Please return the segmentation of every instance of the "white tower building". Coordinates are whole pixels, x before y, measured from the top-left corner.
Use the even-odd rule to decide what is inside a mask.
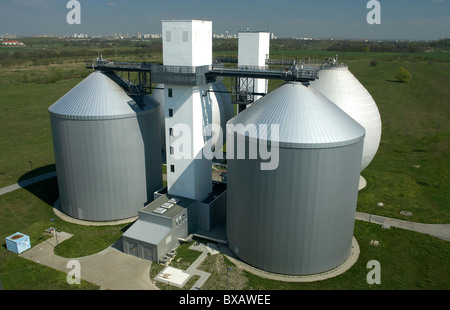
[[[163,46],[163,62],[165,66],[190,66],[192,67],[208,65],[212,64],[212,21],[196,20],[168,20],[162,22]]]
[[[266,59],[268,59],[270,50],[270,32],[258,32],[247,31],[243,32],[239,32],[238,39],[238,67],[259,68],[264,68],[266,65]],[[268,94],[268,80],[264,79],[255,79],[253,86],[253,93],[261,93]],[[262,96],[254,96],[255,101]]]
[[[212,123],[211,99],[209,90],[212,86],[204,81],[198,81],[190,82],[192,77],[200,79],[201,75],[196,73],[208,66],[212,65],[212,22],[200,20],[170,20],[162,22],[163,48],[163,62],[166,73],[174,72],[173,80],[166,79],[164,91],[167,167],[167,179],[168,193],[196,200],[204,200],[212,190],[212,156],[210,156],[212,145],[208,144],[210,135],[204,135],[204,126]],[[179,82],[180,72],[191,78],[184,81]]]

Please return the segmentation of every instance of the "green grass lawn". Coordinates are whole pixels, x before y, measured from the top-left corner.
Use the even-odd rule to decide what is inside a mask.
[[[398,218],[427,223],[450,223],[450,151],[450,89],[447,84],[450,79],[450,63],[437,63],[402,61],[381,61],[377,67],[370,66],[368,60],[359,60],[350,62],[349,68],[370,92],[377,103],[382,118],[382,138],[378,152],[371,164],[362,173],[369,185],[359,193],[358,210]],[[394,78],[398,68],[403,66],[411,72],[413,79],[407,84],[396,82]],[[400,211],[413,211],[413,217],[406,217],[399,214]],[[374,202],[383,202],[385,207],[378,207],[371,202],[374,196]]]
[[[419,222],[436,223],[450,223],[450,184],[449,180],[450,160],[450,112],[448,83],[450,75],[450,62],[418,61],[414,59],[384,57],[381,52],[375,55],[361,53],[353,56],[349,64],[350,69],[374,97],[380,111],[383,125],[383,132],[379,151],[370,165],[362,174],[369,183],[359,194],[357,210]],[[311,288],[328,289],[448,289],[450,276],[448,260],[449,243],[427,236],[399,229],[381,230],[377,225],[356,221],[355,234],[361,248],[361,256],[357,263],[349,272],[336,278],[311,284],[296,284],[263,280],[241,270],[240,279],[233,284],[236,288],[295,289]],[[10,70],[1,78],[0,89],[2,96],[0,103],[0,188],[15,183],[22,179],[54,170],[54,161],[48,107],[80,82],[81,78],[59,80],[53,83],[20,83],[18,78],[13,77],[24,73],[19,69]],[[56,177],[24,189],[0,196],[0,238],[4,238],[17,231],[30,235],[32,244],[36,244],[48,237],[43,234],[45,229],[52,226],[75,235],[60,245],[56,253],[64,257],[77,257],[89,255],[100,251],[117,241],[126,229],[126,225],[106,227],[85,227],[64,222],[54,215],[52,206],[58,197]],[[65,274],[23,259],[6,250],[4,243],[0,251],[0,278],[5,289],[42,289],[69,288],[65,280]],[[368,286],[364,278],[368,271],[365,265],[371,259],[379,260],[382,268],[382,286]],[[212,289],[218,288],[215,283],[223,283],[223,275],[218,266],[229,263],[224,258],[223,262],[210,262],[210,268],[218,268],[208,287]],[[401,65],[412,73],[412,81],[407,84],[398,83],[393,80],[398,69]],[[376,248],[368,244],[373,239],[380,240],[381,246]],[[403,210],[413,212],[413,217],[404,217],[398,213]],[[376,66],[370,66],[371,56],[376,56],[380,63]],[[86,283],[75,288],[90,289],[96,286]],[[274,89],[281,81],[270,81],[269,88]],[[383,202],[385,207],[373,206],[372,196],[375,202]],[[12,83],[4,83],[5,76],[11,77]],[[287,56],[303,56],[303,52]],[[34,172],[30,174],[31,160]]]
[[[433,290],[446,290],[450,288],[450,264],[448,264],[448,258],[450,254],[450,243],[433,237],[396,228],[386,230],[375,224],[360,221],[356,221],[354,234],[360,248],[360,254],[356,263],[345,273],[330,279],[308,283],[309,282],[289,282],[277,281],[259,277],[243,269],[239,268],[221,254],[208,256],[199,268],[213,274],[208,280],[202,289],[225,289],[226,281],[226,268],[230,266],[233,270],[229,272],[229,289],[278,290],[418,290],[422,289]],[[367,268],[367,263],[372,260],[377,260],[380,264],[381,284],[368,284],[366,278],[371,269]],[[369,243],[373,240],[379,241],[379,246],[374,246]]]
[[[3,245],[0,249],[0,275],[3,287],[7,289],[29,289],[34,286],[41,289],[68,288],[65,274],[24,259],[6,249],[5,238],[18,231],[30,236],[31,245],[34,246],[50,237],[44,231],[50,227],[54,227],[62,231],[70,233],[74,236],[62,243],[54,250],[57,255],[68,258],[75,258],[90,255],[101,251],[111,245],[119,239],[126,228],[127,224],[97,227],[93,226],[83,226],[69,223],[62,220],[53,213],[52,207],[58,196],[56,177],[25,188],[0,196],[0,236]],[[41,277],[49,282],[40,287],[33,277]],[[90,284],[84,284],[80,287],[75,285],[72,288],[83,289],[97,288]],[[11,271],[15,270],[20,273],[20,277],[16,274]],[[22,279],[23,287],[17,279]]]
[[[54,162],[53,148],[48,108],[61,97],[82,80],[80,79],[72,79],[49,84],[41,84],[31,83],[6,85],[0,83],[0,92],[3,96],[0,105],[0,188],[18,182],[19,178],[25,174],[30,172],[31,166],[35,169],[55,164]]]
[[[201,255],[201,251],[190,250],[189,247],[194,243],[193,242],[189,243],[184,243],[180,245],[177,249],[177,253],[170,263],[170,266],[178,269],[185,270]],[[154,279],[165,267],[164,265],[158,264],[153,263],[150,272],[150,279],[155,282],[156,286],[161,289],[165,290],[169,290],[180,289],[180,288],[161,282],[154,280]],[[185,284],[182,289],[187,290],[191,288],[200,277],[194,274]]]
[[[95,244],[96,240],[88,240],[92,238],[89,233],[89,229],[72,225],[61,220],[53,213],[50,203],[57,199],[57,190],[56,177],[34,185],[26,189],[22,189],[0,196],[0,236],[2,243],[0,250],[0,276],[3,288],[8,290],[13,289],[98,289],[98,287],[85,281],[80,285],[68,285],[66,279],[67,274],[22,258],[6,249],[5,238],[18,231],[29,236],[32,246],[44,241],[50,237],[44,230],[52,226],[64,231],[74,233],[78,240],[82,239],[89,243],[68,249],[67,244],[61,243],[59,250],[63,255],[75,251],[76,257],[95,252],[107,247],[106,240],[102,240],[102,245]],[[107,237],[111,233],[105,231],[102,237]],[[117,239],[118,235],[113,235],[112,239]]]
[[[450,266],[448,262],[450,251],[450,243],[429,236],[400,229],[392,228],[388,230],[381,229],[379,225],[356,221],[355,232],[361,251],[359,258],[355,265],[344,274],[332,279],[311,283],[292,283],[269,280],[257,277],[250,273],[236,268],[226,258],[215,255],[209,256],[200,268],[213,274],[203,289],[221,289],[224,284],[226,266],[234,267],[230,277],[230,289],[388,289],[448,289],[450,285]],[[48,238],[44,233],[45,229],[52,226],[75,235],[71,238],[61,243],[56,253],[64,257],[79,257],[99,252],[119,239],[127,225],[107,227],[85,227],[64,222],[55,216],[48,202],[53,201],[57,196],[55,178],[37,184],[29,189],[22,189],[0,196],[0,237],[3,238],[17,231],[30,235],[32,246]],[[7,251],[3,242],[0,252],[0,276],[4,289],[94,289],[98,288],[86,282],[81,286],[69,286],[66,282],[65,274],[19,257],[14,253]],[[190,250],[185,246],[180,247],[173,266],[185,269],[198,257],[199,252]],[[366,265],[369,260],[378,260],[381,265],[381,285],[368,285],[365,279],[368,272]],[[370,240],[378,240],[381,244],[377,247],[370,244]],[[152,271],[158,271],[159,265],[153,265]]]

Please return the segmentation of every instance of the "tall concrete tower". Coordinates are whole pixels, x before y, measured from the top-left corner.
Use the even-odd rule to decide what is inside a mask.
[[[270,32],[250,31],[239,32],[238,41],[238,67],[258,68],[262,68],[266,66],[266,59],[268,59],[270,50]],[[253,93],[261,93],[268,94],[268,80],[264,79],[255,79],[252,86],[253,86]],[[260,96],[254,95],[254,101],[262,97]]]
[[[164,92],[167,165],[167,184],[169,194],[176,195],[196,200],[204,200],[212,190],[212,157],[208,156],[215,147],[207,143],[211,135],[204,132],[205,126],[212,123],[212,113],[210,91],[211,85],[202,80],[200,72],[207,70],[208,66],[212,65],[212,22],[201,20],[170,20],[162,22],[163,48],[163,61],[165,73],[173,73],[173,79],[167,78],[165,82]],[[187,78],[180,81],[180,77]]]

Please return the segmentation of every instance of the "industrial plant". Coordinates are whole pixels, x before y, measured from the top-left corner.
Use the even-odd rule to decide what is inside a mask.
[[[368,92],[344,65],[334,61],[321,64],[294,64],[285,70],[269,69],[270,31],[241,31],[238,36],[239,45],[237,66],[230,68],[214,61],[212,51],[212,22],[204,20],[166,20],[162,22],[163,63],[116,63],[100,59],[88,66],[92,73],[49,108],[59,191],[59,208],[66,214],[79,220],[104,222],[128,219],[137,219],[122,235],[123,252],[154,262],[165,261],[180,243],[199,237],[227,246],[236,257],[247,264],[267,272],[289,275],[311,275],[331,270],[346,262],[351,252],[360,174],[369,164],[377,152],[381,135],[381,120],[377,106]],[[213,165],[226,167],[227,172],[220,181],[212,179]],[[277,156],[276,166],[264,170],[270,151]],[[273,78],[284,83],[269,93],[267,82]],[[167,168],[167,185],[163,186],[163,163]],[[223,84],[224,76],[230,79],[232,85],[230,90]],[[269,128],[265,132],[254,128]]]

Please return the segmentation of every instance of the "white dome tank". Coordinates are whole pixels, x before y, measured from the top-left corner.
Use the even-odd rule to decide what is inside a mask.
[[[319,73],[319,78],[309,84],[320,92],[365,128],[366,132],[366,136],[364,141],[363,156],[361,170],[362,171],[370,164],[377,152],[380,143],[381,137],[382,126],[380,114],[377,106],[373,98],[367,90],[349,70],[347,66],[339,66],[322,69]]]

